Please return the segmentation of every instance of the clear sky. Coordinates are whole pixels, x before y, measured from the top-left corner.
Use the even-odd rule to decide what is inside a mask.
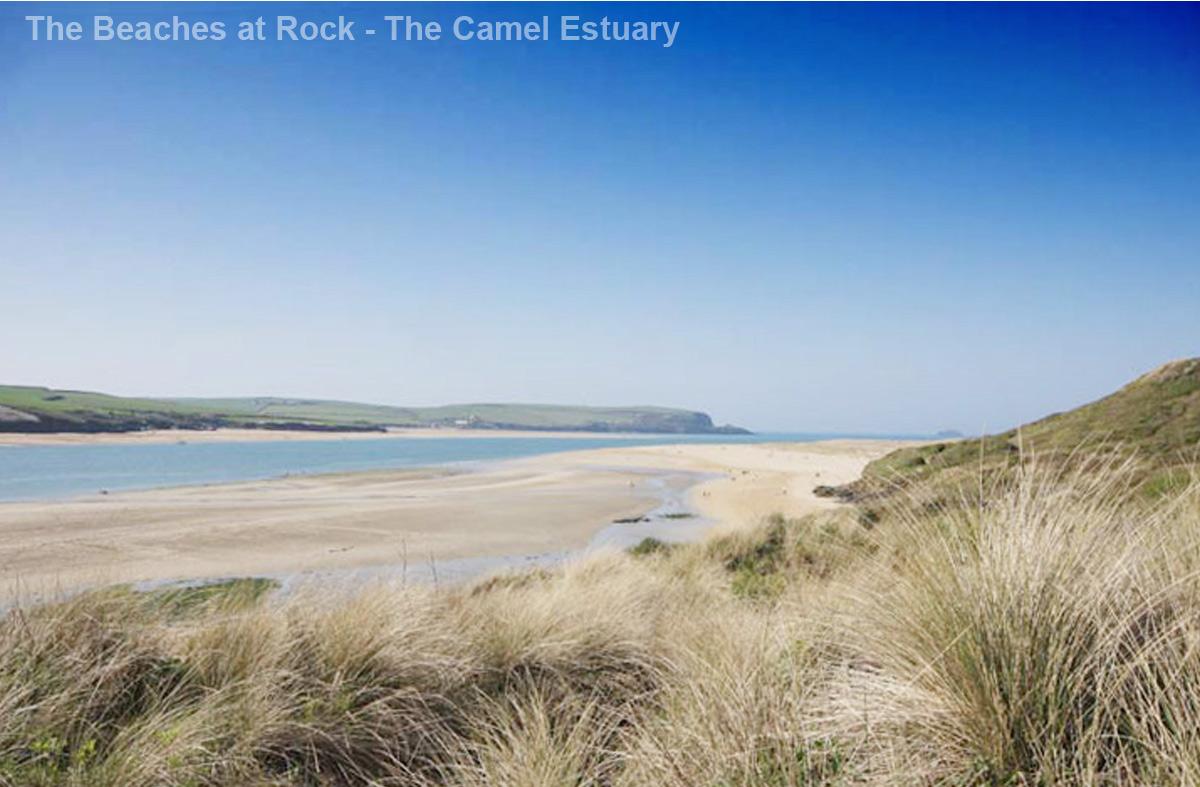
[[[687,406],[753,429],[911,433],[995,430],[1082,403],[1171,358],[1200,355],[1200,7],[1195,4],[610,5],[10,4],[0,4],[0,381],[147,395],[290,395],[401,404],[506,401]],[[527,21],[561,17],[679,22],[675,43],[388,41],[384,14],[409,15],[449,27],[456,17]],[[94,14],[126,20],[236,21],[281,15],[355,20],[356,42],[90,42]],[[32,42],[26,14],[82,21],[85,41]]]

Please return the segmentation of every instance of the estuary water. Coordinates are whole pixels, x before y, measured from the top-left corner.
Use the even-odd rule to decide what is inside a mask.
[[[317,474],[432,466],[491,461],[560,452],[624,446],[690,443],[732,443],[822,440],[848,435],[776,434],[743,435],[661,435],[626,437],[499,437],[409,438],[175,443],[0,446],[0,502],[35,500],[99,494],[103,492],[257,480],[302,474]]]

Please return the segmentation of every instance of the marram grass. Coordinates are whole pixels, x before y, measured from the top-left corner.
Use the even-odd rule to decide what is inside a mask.
[[[1185,482],[1153,500],[1129,495],[1126,466],[1090,464],[1086,471],[1046,470],[1028,462],[1000,487],[977,483],[956,506],[906,498],[877,520],[848,508],[795,522],[778,518],[698,545],[598,555],[562,570],[495,579],[460,588],[378,587],[348,596],[301,592],[279,601],[241,588],[165,599],[111,590],[8,611],[0,625],[0,785],[157,785],[609,785],[613,787],[861,784],[918,785],[1200,785],[1200,486]]]

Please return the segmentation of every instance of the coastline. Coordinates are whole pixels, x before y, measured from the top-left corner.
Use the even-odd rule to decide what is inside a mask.
[[[808,443],[654,445],[596,449],[499,461],[465,471],[440,468],[376,471],[151,490],[54,501],[0,503],[0,594],[9,596],[115,583],[199,579],[224,576],[262,576],[429,563],[470,558],[508,558],[579,550],[617,519],[643,516],[662,504],[661,483],[674,484],[693,512],[718,526],[743,526],[777,511],[791,517],[836,504],[811,494],[814,485],[854,480],[869,460],[907,443],[901,441],[837,440]]]
[[[657,439],[691,436],[638,432],[551,431],[529,430],[438,428],[396,428],[381,432],[363,431],[275,430],[264,429],[224,428],[209,430],[168,430],[156,429],[132,432],[89,433],[77,432],[27,433],[0,433],[0,446],[141,444],[186,443],[317,441],[454,438],[562,438],[585,439]]]

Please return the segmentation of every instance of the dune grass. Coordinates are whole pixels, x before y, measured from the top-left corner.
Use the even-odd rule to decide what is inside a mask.
[[[1154,497],[1175,486],[1179,477],[1200,459],[1200,357],[1168,363],[1136,379],[1118,391],[1089,404],[998,434],[979,438],[921,445],[899,449],[868,464],[861,479],[841,487],[824,487],[825,495],[857,499],[885,496],[914,484],[934,482],[950,488],[979,473],[981,466],[990,474],[1003,474],[1022,463],[1026,455],[1035,451],[1044,463],[1071,463],[1082,458],[1091,462],[1101,455],[1138,459],[1137,469],[1130,474],[1144,496]]]
[[[0,785],[604,785],[638,787],[653,785],[1125,785],[1200,784],[1200,487],[1192,476],[1152,499],[1130,493],[1130,465],[1111,462],[1074,471],[1027,462],[995,488],[978,482],[952,507],[910,496],[877,521],[850,507],[795,521],[777,518],[694,545],[600,554],[564,569],[488,579],[463,587],[384,586],[341,596],[320,588],[275,600],[254,584],[164,598],[111,590],[9,611],[0,624]]]

